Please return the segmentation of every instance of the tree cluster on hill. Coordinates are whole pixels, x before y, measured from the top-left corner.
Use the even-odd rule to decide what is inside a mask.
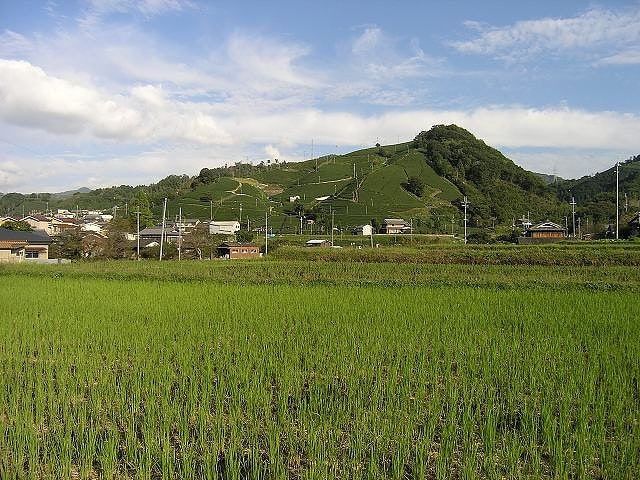
[[[212,183],[217,179],[223,177],[236,177],[249,178],[272,167],[270,160],[266,163],[263,161],[256,165],[248,163],[238,162],[230,166],[226,165],[222,167],[211,168],[203,168],[196,177],[194,177],[191,183],[191,187],[194,188],[199,185]]]
[[[454,125],[438,125],[417,135],[411,145],[424,154],[428,163],[438,174],[452,182],[461,192],[469,197],[471,218],[475,223],[488,222],[494,219],[505,222],[522,215],[528,211],[534,210],[537,216],[551,215],[557,210],[557,203],[552,190],[540,177],[519,167],[497,150],[488,146],[465,129]]]

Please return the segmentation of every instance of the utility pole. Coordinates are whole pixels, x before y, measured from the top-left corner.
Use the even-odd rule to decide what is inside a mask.
[[[178,260],[181,261],[181,256],[182,236],[182,210],[180,206],[179,210],[178,231]]]
[[[467,201],[467,196],[464,196],[463,204],[464,210],[464,244],[467,244],[467,223],[468,219],[467,214],[467,208],[469,204],[468,199]]]
[[[576,235],[576,230],[575,213],[575,209],[576,203],[574,198],[572,195],[572,201],[571,199],[570,205],[572,205],[572,235],[575,239]]]
[[[620,239],[619,238],[619,162],[617,162],[616,165],[616,240]]]
[[[268,229],[268,218],[266,210],[265,213],[265,256],[267,255],[268,251],[268,233],[267,235]]]
[[[140,210],[136,211],[137,223],[137,260],[140,261]]]
[[[239,223],[242,224],[242,203],[240,203],[239,212],[240,212]]]
[[[331,214],[332,221],[331,224],[331,245],[333,248],[334,244],[334,213],[332,209]]]
[[[581,217],[578,217],[578,238],[581,239],[582,239],[581,230]]]
[[[164,200],[163,213],[162,222],[161,235],[160,244],[159,261],[162,261],[163,251],[164,234],[166,222],[165,221],[167,203],[167,199],[166,196]]]
[[[213,200],[210,200],[210,221],[214,220],[213,219]]]
[[[627,192],[624,193],[625,200],[624,209],[625,213],[629,212],[628,211],[628,201]]]

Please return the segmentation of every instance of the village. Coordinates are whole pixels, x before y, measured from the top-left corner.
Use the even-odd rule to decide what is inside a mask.
[[[263,256],[267,252],[269,239],[277,236],[283,239],[294,238],[298,235],[277,235],[267,232],[264,227],[259,227],[250,232],[242,229],[238,220],[202,220],[195,218],[178,218],[149,227],[128,231],[112,228],[115,223],[112,213],[85,210],[71,211],[62,209],[49,215],[34,213],[21,217],[0,217],[0,262],[12,263],[25,261],[63,263],[72,260],[97,258],[160,259],[176,258],[223,259],[256,258]],[[391,243],[380,240],[390,236],[395,239],[402,237],[418,238],[411,223],[401,218],[385,218],[377,231],[371,224],[360,225],[347,232],[347,242],[334,240],[333,229],[330,235],[305,236],[303,245],[310,248],[377,247]],[[548,221],[533,223],[524,216],[518,222],[514,222],[512,238],[520,245],[554,243],[569,240],[585,240],[590,237],[570,235],[567,227]],[[628,222],[628,228],[636,235],[640,233],[640,212]],[[450,240],[466,243],[467,230],[465,225],[464,236],[450,235],[440,235]],[[353,242],[358,238],[367,238],[366,242]],[[291,244],[302,245],[299,239]],[[208,254],[202,254],[208,245]]]

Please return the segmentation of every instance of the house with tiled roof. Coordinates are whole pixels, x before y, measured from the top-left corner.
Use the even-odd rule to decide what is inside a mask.
[[[54,241],[49,235],[42,231],[16,231],[0,228],[0,262],[9,263],[15,263],[27,260],[48,260],[49,245]]]

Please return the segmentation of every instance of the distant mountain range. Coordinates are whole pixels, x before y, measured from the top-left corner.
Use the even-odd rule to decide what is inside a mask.
[[[330,155],[302,162],[268,162],[255,165],[241,163],[215,168],[203,168],[197,176],[171,175],[154,184],[143,186],[123,186],[92,190],[85,188],[53,194],[5,194],[0,199],[0,214],[7,215],[58,208],[111,210],[118,217],[131,216],[142,198],[148,203],[155,218],[160,219],[164,197],[168,198],[168,217],[180,215],[199,219],[241,220],[244,227],[260,227],[264,222],[265,211],[269,212],[269,224],[273,231],[292,232],[302,229],[329,232],[332,221],[336,228],[347,230],[366,223],[379,223],[385,218],[404,218],[411,221],[417,231],[444,232],[458,231],[462,218],[462,199],[467,196],[470,225],[479,227],[510,226],[514,219],[527,215],[534,221],[548,219],[560,222],[571,209],[568,203],[573,195],[576,199],[580,215],[591,216],[592,222],[608,223],[615,214],[615,206],[611,209],[611,196],[616,183],[611,170],[577,180],[563,180],[550,175],[538,174],[527,171],[467,131],[455,125],[438,125],[418,134],[413,141],[394,145],[380,145],[342,155]],[[640,197],[640,155],[622,165],[620,178],[631,204]]]

